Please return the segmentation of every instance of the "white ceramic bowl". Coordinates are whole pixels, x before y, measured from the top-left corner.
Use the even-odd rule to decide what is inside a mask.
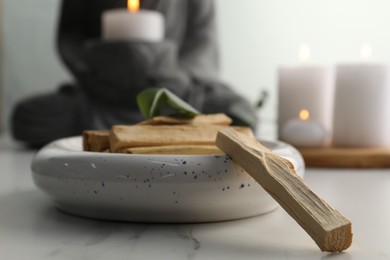
[[[38,152],[32,162],[33,177],[36,185],[50,196],[56,207],[68,213],[93,218],[128,221],[151,222],[204,222],[236,219],[258,215],[271,211],[277,207],[277,203],[239,166],[226,156],[200,155],[137,155],[83,152],[81,146],[81,137],[73,137],[59,140],[47,145]],[[304,164],[301,156],[297,150],[291,146],[281,142],[261,142],[276,153],[292,162],[301,177],[304,172]]]

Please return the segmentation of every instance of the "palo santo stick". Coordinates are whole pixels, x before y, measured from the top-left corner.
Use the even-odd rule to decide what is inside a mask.
[[[203,115],[205,114],[198,115],[192,118],[182,118],[162,116],[157,116],[145,121],[140,122],[138,125],[170,125],[193,124],[206,124],[223,125],[227,126],[231,124],[232,123],[232,119],[226,115],[222,113],[218,113],[220,114],[213,114]]]
[[[126,148],[118,150],[118,153],[141,154],[169,154],[190,155],[204,155],[211,154],[215,155],[220,154],[218,155],[225,154],[214,145],[173,145],[171,146],[162,146],[144,147],[140,147]]]
[[[301,226],[313,239],[322,251],[335,252],[340,252],[348,248],[352,242],[352,237],[351,222],[330,206],[307,187],[300,177],[296,174],[292,164],[287,160],[277,156],[254,139],[241,134],[230,128],[225,128],[220,131],[217,136],[216,145],[227,154],[254,178]]]
[[[110,135],[111,152],[116,152],[122,148],[133,147],[161,146],[168,145],[210,145],[214,144],[217,131],[225,126],[207,125],[207,127],[198,125],[160,125],[142,125],[124,126],[119,125],[117,126],[113,126]]]
[[[137,147],[162,146],[179,145],[215,145],[215,139],[219,130],[226,127],[222,125],[204,125],[200,124],[198,125],[134,125],[130,126],[122,125],[113,126],[110,135],[110,146],[111,152],[117,152],[124,148]],[[251,129],[247,127],[237,127],[237,130],[246,134],[253,137],[253,133]]]
[[[108,151],[110,147],[109,140],[109,131],[103,130],[87,130],[83,131],[83,151],[99,152]]]

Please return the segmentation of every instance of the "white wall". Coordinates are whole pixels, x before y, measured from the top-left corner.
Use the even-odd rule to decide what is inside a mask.
[[[3,69],[2,71],[3,65],[3,18],[3,2],[4,1],[0,0],[0,134],[1,134],[3,129],[1,117],[1,113],[3,110],[3,93],[2,80],[3,74],[2,76]]]
[[[313,63],[324,64],[333,64],[339,62],[356,61],[359,47],[364,42],[372,43],[374,51],[374,59],[382,61],[390,61],[390,1],[385,0],[237,0],[216,0],[218,9],[219,34],[221,39],[222,75],[223,79],[245,95],[253,104],[258,97],[262,88],[267,88],[271,93],[270,101],[261,113],[263,122],[276,120],[276,70],[279,65],[296,64],[298,48],[302,42],[307,42],[312,46]],[[4,17],[5,43],[5,61],[3,81],[7,119],[10,106],[19,99],[32,93],[55,88],[62,81],[69,78],[57,58],[54,47],[54,34],[59,0],[3,0],[5,7]]]
[[[60,82],[68,78],[68,76],[57,59],[54,43],[54,37],[59,0],[3,0],[4,10],[3,22],[4,28],[4,71],[2,80],[4,91],[3,101],[4,105],[3,118],[3,122],[7,123],[9,116],[10,109],[14,103],[22,98],[32,94],[56,88]]]

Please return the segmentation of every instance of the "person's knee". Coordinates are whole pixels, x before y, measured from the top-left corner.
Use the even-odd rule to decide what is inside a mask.
[[[77,114],[77,101],[69,94],[59,92],[32,97],[24,100],[23,100],[16,105],[11,116],[11,131],[14,138],[29,145],[36,146],[40,146],[56,139],[81,133],[80,125]]]

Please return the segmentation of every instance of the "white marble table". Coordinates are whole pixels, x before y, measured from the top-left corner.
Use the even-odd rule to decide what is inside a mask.
[[[194,259],[241,259],[390,259],[390,170],[331,170],[311,169],[307,170],[305,180],[314,190],[345,215],[353,221],[354,241],[352,247],[342,254],[330,254],[321,252],[307,234],[280,208],[268,214],[247,219],[217,223],[176,225],[162,224],[127,223],[92,220],[69,215],[55,209],[46,195],[35,187],[31,178],[30,165],[34,152],[26,150],[3,137],[0,142],[0,259],[8,260],[63,259],[167,259],[171,260]]]

